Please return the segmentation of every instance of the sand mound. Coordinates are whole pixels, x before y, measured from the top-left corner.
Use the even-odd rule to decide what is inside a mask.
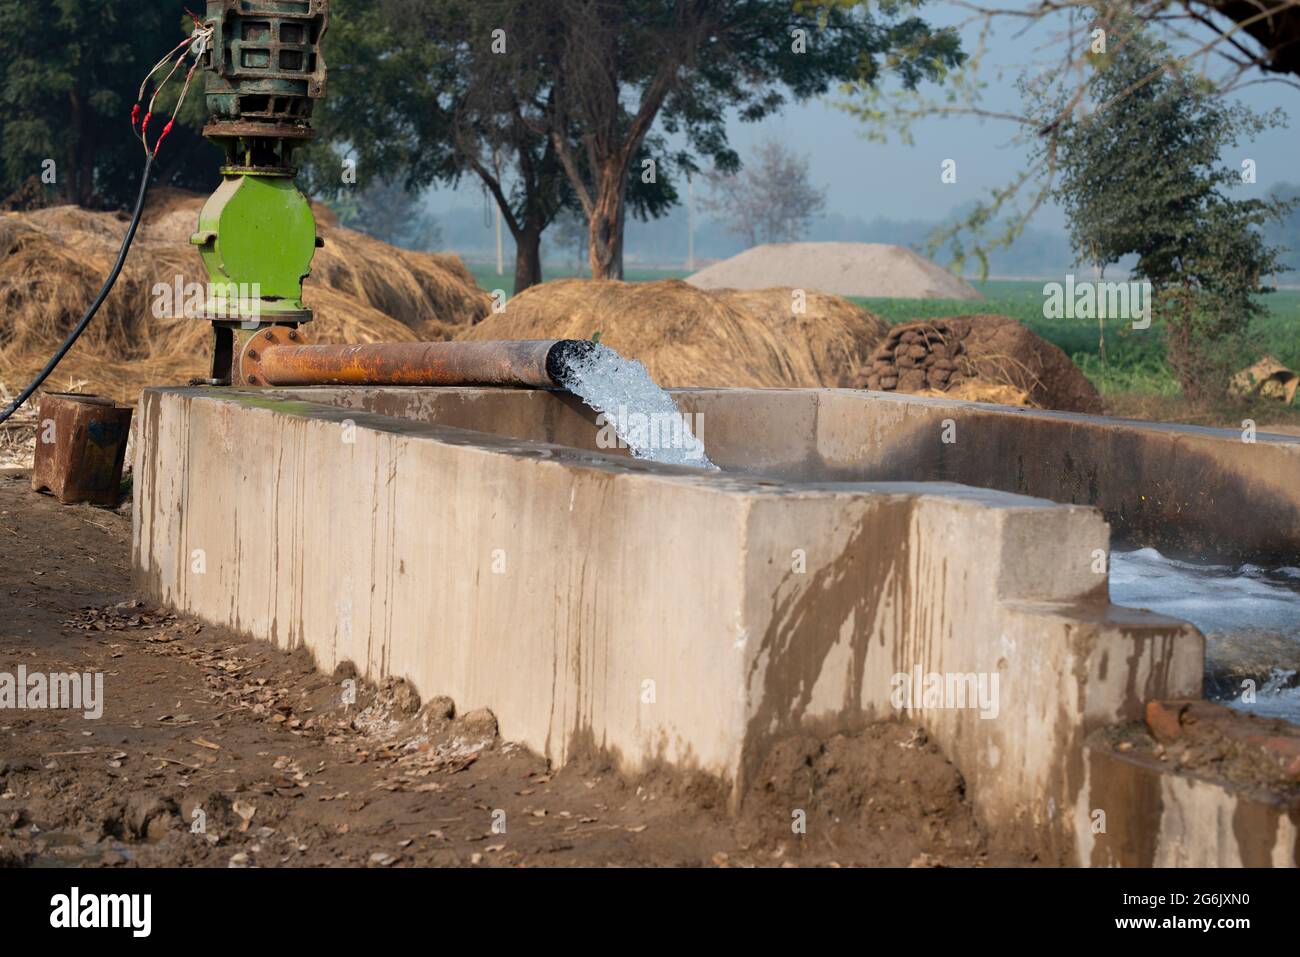
[[[945,393],[952,397],[1009,404],[1025,404],[1047,409],[1095,413],[1103,410],[1096,388],[1059,348],[1045,341],[1008,316],[975,315],[912,323],[893,327],[862,369],[845,383],[848,387],[914,393]]]
[[[779,286],[807,289],[840,296],[981,300],[982,295],[962,279],[915,252],[894,245],[858,243],[795,243],[760,245],[696,273],[686,281],[702,289],[756,289]]]
[[[793,290],[775,289],[758,292],[704,292],[677,280],[637,284],[574,279],[549,282],[528,290],[509,301],[503,313],[493,315],[458,337],[464,339],[590,338],[599,331],[601,343],[643,363],[657,382],[666,387],[830,387],[863,362],[888,328],[880,319],[844,300],[832,296],[808,295],[806,313],[795,316]]]
[[[51,389],[97,391],[122,401],[134,401],[144,385],[181,382],[207,373],[210,327],[201,320],[154,317],[154,285],[207,281],[198,251],[188,243],[204,198],[177,189],[153,189],[141,226],[121,278],[95,320],[46,385]],[[327,245],[317,253],[305,297],[317,317],[305,331],[312,341],[356,342],[447,339],[487,314],[491,301],[457,257],[400,250],[340,226],[330,210],[316,206],[319,230]],[[65,206],[0,216],[0,380],[13,392],[23,387],[46,361],[89,304],[111,266],[127,224],[126,216]]]

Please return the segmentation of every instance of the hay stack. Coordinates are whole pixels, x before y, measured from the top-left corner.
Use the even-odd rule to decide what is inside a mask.
[[[182,276],[185,283],[206,283],[207,276],[196,248],[188,244],[204,197],[167,188],[154,190],[122,276],[94,322],[48,382],[49,389],[83,388],[133,402],[144,385],[182,382],[207,373],[210,327],[203,320],[153,317],[154,286]],[[457,257],[402,251],[337,225],[332,213],[317,206],[318,229],[326,244],[317,254],[304,296],[317,318],[305,331],[312,341],[357,342],[447,339],[487,314],[491,301]],[[20,214],[0,214],[0,379],[12,392],[24,386],[41,367],[88,306],[110,268],[127,225],[125,216],[64,206]]]
[[[458,337],[467,340],[557,338],[589,339],[599,332],[601,342],[627,357],[641,361],[658,383],[666,387],[743,387],[760,388],[833,387],[850,370],[860,365],[887,329],[882,320],[838,297],[809,294],[805,314],[795,316],[793,290],[733,291],[705,292],[678,280],[633,284],[621,282],[572,279],[550,282],[528,290],[508,302],[504,312],[491,316]]]
[[[714,290],[713,295],[732,306],[762,320],[781,340],[807,347],[818,384],[832,387],[838,383],[846,369],[855,369],[888,334],[889,326],[884,320],[841,297],[808,291],[803,298],[806,309],[800,313],[794,312],[795,290],[786,287],[758,290]]]
[[[924,394],[945,393],[955,397],[1006,404],[1024,404],[1046,409],[1095,413],[1103,410],[1098,392],[1062,350],[1040,338],[1009,316],[978,315],[947,318],[895,326],[861,371],[846,382],[847,387]]]
[[[988,382],[980,379],[969,379],[945,391],[929,389],[916,393],[922,396],[1018,407],[1034,407],[1028,393],[1009,384]]]

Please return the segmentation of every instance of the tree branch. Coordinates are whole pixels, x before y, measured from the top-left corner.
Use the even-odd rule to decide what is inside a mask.
[[[468,155],[467,161],[473,171],[477,174],[487,187],[493,196],[512,235],[517,239],[522,231],[498,179],[493,172],[487,169],[476,155]]]

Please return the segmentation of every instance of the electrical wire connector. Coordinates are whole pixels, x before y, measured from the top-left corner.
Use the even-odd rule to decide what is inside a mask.
[[[146,156],[156,156],[163,142],[173,129],[177,117],[187,97],[194,77],[212,44],[215,34],[215,25],[205,23],[190,11],[186,10],[194,23],[194,32],[170,50],[149,72],[141,83],[131,117],[132,129],[140,137]],[[162,91],[192,55],[193,61],[186,74],[180,95],[167,123],[151,148],[147,136],[149,126],[154,114],[154,107]],[[141,107],[149,81],[170,65],[170,69],[156,86],[141,121]]]

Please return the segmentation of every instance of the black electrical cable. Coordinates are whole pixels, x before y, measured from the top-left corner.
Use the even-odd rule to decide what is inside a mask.
[[[98,295],[85,314],[44,368],[28,387],[0,414],[0,425],[10,418],[44,382],[80,337],[103,304],[121,273],[129,250],[139,226],[149,185],[149,179],[154,158],[152,153],[147,153],[139,192],[129,228],[124,238],[115,264]]]

